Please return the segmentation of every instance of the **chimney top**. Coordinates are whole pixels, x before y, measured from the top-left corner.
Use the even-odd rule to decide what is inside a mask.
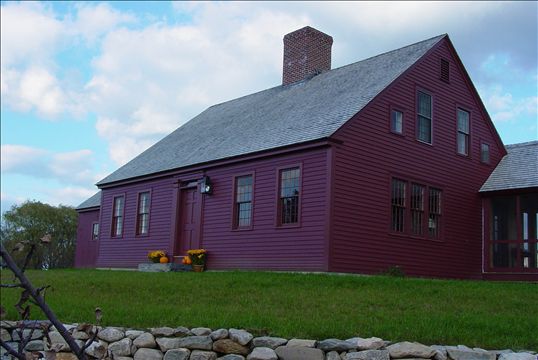
[[[285,35],[283,40],[284,44],[283,73],[283,85],[285,85],[306,79],[311,76],[331,69],[331,49],[333,41],[332,37],[320,31],[309,26],[307,26]]]

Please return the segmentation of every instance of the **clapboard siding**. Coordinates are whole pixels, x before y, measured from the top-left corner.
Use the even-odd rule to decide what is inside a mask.
[[[99,222],[99,208],[95,208],[97,209],[80,211],[78,213],[77,238],[74,266],[78,268],[93,267],[94,268],[97,254],[97,241],[94,241],[92,236],[93,224]]]
[[[409,275],[465,278],[481,276],[481,204],[478,191],[504,153],[487,121],[446,39],[339,130],[334,137],[343,142],[335,150],[334,206],[331,230],[331,271],[377,273],[397,264]],[[392,176],[442,189],[442,238],[437,241],[390,233],[390,185]],[[416,89],[424,89],[433,96],[433,145],[418,142],[415,135]],[[456,153],[456,113],[458,105],[471,113],[470,157],[463,157]],[[391,133],[389,120],[391,106],[404,112],[404,136]],[[439,80],[440,58],[450,59],[450,84]],[[480,163],[480,142],[490,144],[490,164]]]

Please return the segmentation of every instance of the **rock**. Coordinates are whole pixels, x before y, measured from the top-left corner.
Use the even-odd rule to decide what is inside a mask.
[[[233,354],[228,354],[222,357],[217,358],[217,360],[245,360],[245,357],[241,355]]]
[[[324,354],[322,350],[315,348],[306,347],[300,346],[280,346],[275,351],[278,356],[280,360],[306,360],[304,359],[313,360],[324,360]]]
[[[451,347],[447,347],[448,357],[453,360],[496,360],[496,356],[494,353],[484,352],[479,352],[471,350],[463,350],[456,348]]]
[[[64,351],[69,351],[70,349],[69,345],[67,343],[60,333],[56,331],[52,331],[47,335],[49,335],[50,343],[45,343],[45,350]]]
[[[383,339],[375,337],[366,338],[362,338],[358,337],[360,338],[355,338],[353,344],[354,342],[357,346],[357,350],[377,350],[385,346],[385,343]]]
[[[247,355],[249,351],[249,348],[234,341],[230,339],[220,339],[213,343],[213,351],[225,354],[234,354]]]
[[[163,359],[163,355],[161,351],[154,349],[141,348],[136,351],[136,352],[134,356],[134,360],[161,360]]]
[[[105,341],[109,343],[118,341],[125,337],[125,333],[117,328],[108,327],[98,331],[97,337],[100,339]]]
[[[89,335],[85,332],[83,331],[79,331],[75,329],[72,334],[73,338],[79,340],[87,340],[89,339]]]
[[[181,348],[186,348],[192,350],[212,350],[213,342],[209,336],[187,336],[189,337],[179,338],[179,344]],[[192,353],[191,356],[192,359]]]
[[[301,347],[305,347],[312,348],[316,347],[317,340],[297,339],[292,339],[287,342],[286,346],[294,347],[293,346]]]
[[[345,341],[337,339],[328,339],[318,342],[318,343],[316,347],[326,352],[331,351],[343,352],[344,351],[354,350],[358,347],[356,345],[350,342]]]
[[[259,337],[252,339],[252,343],[254,347],[266,347],[274,350],[275,349],[280,346],[286,345],[287,341],[287,339],[275,337],[269,337],[263,336],[265,337]]]
[[[127,337],[119,341],[109,344],[109,345],[108,349],[109,353],[114,355],[114,357],[119,356],[129,356],[132,354],[131,351],[132,340],[131,339]]]
[[[247,360],[278,360],[278,358],[274,350],[270,348],[266,347],[255,347],[251,353],[247,356]]]
[[[346,360],[390,360],[389,354],[389,350],[366,350],[364,351],[347,353],[344,358]]]
[[[151,328],[150,331],[153,336],[154,334],[154,337],[168,337],[175,336],[176,332],[176,330],[172,328],[168,327],[161,327],[157,328]]]
[[[0,346],[0,359],[3,360],[8,359],[6,360],[10,360],[12,359],[6,356],[5,358],[1,356],[4,356],[7,352],[7,350],[2,346]],[[13,349],[13,350],[18,351],[18,343],[16,342],[7,342],[6,345]]]
[[[178,327],[174,329],[174,336],[179,337],[183,337],[191,335],[191,333],[188,328],[184,327]]]
[[[25,347],[25,350],[28,351],[43,351],[44,349],[44,342],[41,340],[30,340]]]
[[[128,357],[118,356],[113,358],[115,359],[113,360],[133,360],[133,358],[132,357]]]
[[[17,322],[15,321],[1,320],[0,323],[0,327],[6,329],[12,329],[17,327]]]
[[[180,338],[158,338],[157,337],[156,342],[159,346],[162,352],[167,352],[168,350],[181,348],[183,346],[180,346],[179,342]]]
[[[89,347],[84,350],[86,354],[96,358],[100,358],[104,357],[107,351],[107,344],[101,341],[94,341]]]
[[[134,345],[139,348],[155,348],[156,344],[154,336],[150,333],[146,332],[139,335],[133,342]]]
[[[253,335],[248,332],[244,330],[237,329],[231,328],[233,329],[229,329],[229,338],[234,341],[242,345],[246,345],[253,339]]]
[[[213,331],[210,335],[210,336],[214,341],[226,338],[228,337],[228,330],[226,329],[220,329]]]
[[[428,346],[419,343],[403,342],[393,344],[387,347],[391,358],[430,358],[435,355],[436,351]]]
[[[190,358],[188,359],[193,360],[216,360],[217,358],[217,354],[211,351],[206,351],[194,350],[191,354]]]
[[[41,339],[43,336],[43,331],[39,329],[34,329],[31,338],[31,340]],[[15,329],[12,333],[12,337],[13,341],[20,341],[21,339],[19,335],[19,331]],[[32,331],[32,329],[24,329],[22,335],[23,339],[27,339]]]
[[[164,356],[164,360],[188,360],[191,354],[190,350],[184,348],[180,348],[178,349],[173,349],[166,352]]]
[[[197,327],[199,328],[194,328],[190,330],[193,335],[200,336],[210,335],[212,331],[211,329],[202,327]]]
[[[520,352],[518,353],[504,353],[500,354],[499,359],[500,360],[536,360],[537,356],[530,353],[524,352]]]
[[[341,358],[337,351],[331,351],[325,354],[325,360],[341,360]]]
[[[9,331],[4,328],[0,328],[0,339],[5,342],[8,342],[12,340],[12,338],[9,332]]]
[[[128,330],[125,332],[125,336],[130,338],[131,340],[135,340],[136,338],[146,332],[139,330]]]
[[[56,353],[56,355],[55,360],[77,360],[77,356],[71,353]],[[119,358],[114,358],[114,360],[122,360]]]
[[[434,360],[447,360],[447,351],[445,347],[440,345],[431,345],[430,348],[433,348],[431,349],[435,350]]]

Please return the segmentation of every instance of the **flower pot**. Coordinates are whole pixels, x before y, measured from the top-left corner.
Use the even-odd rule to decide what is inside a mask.
[[[204,270],[204,265],[199,265],[193,264],[192,267],[193,271],[196,272],[203,272]]]

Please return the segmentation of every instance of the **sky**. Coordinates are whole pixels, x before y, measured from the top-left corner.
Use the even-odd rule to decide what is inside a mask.
[[[283,35],[307,25],[333,36],[333,68],[341,66],[441,34],[448,33],[505,144],[538,140],[538,2],[250,2],[8,2],[1,3],[1,212],[27,200],[75,206],[98,191],[94,184],[211,105],[279,85],[282,77]]]

